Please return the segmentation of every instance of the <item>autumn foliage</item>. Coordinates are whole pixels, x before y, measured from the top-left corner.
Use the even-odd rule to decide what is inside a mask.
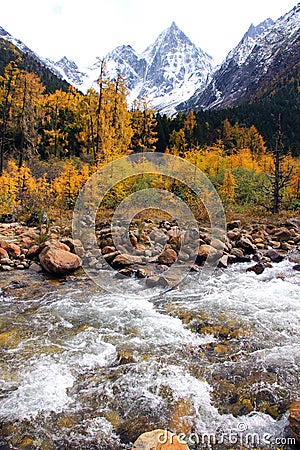
[[[24,217],[33,211],[43,209],[54,215],[72,210],[81,187],[96,170],[106,163],[133,152],[158,151],[160,144],[158,138],[159,124],[146,98],[136,100],[130,109],[127,103],[127,91],[122,74],[113,80],[106,76],[105,64],[102,60],[99,75],[95,88],[89,89],[85,96],[71,87],[67,92],[60,90],[47,94],[43,85],[37,76],[19,69],[14,62],[9,63],[0,79],[0,214],[14,211]],[[266,146],[263,137],[254,126],[248,128],[225,120],[221,129],[215,131],[216,138],[213,145],[203,145],[199,140],[199,125],[194,112],[190,111],[186,116],[180,112],[175,120],[177,124],[167,137],[165,152],[187,159],[207,175],[217,189],[226,209],[245,210],[253,208],[267,210],[270,202],[266,188],[274,169],[274,154]],[[129,191],[153,187],[167,188],[192,204],[197,204],[197,198],[178,183],[158,177],[146,177],[136,180],[129,180],[121,186],[115,188],[114,193],[105,199],[107,208],[114,207]],[[290,174],[282,192],[282,206],[289,209],[300,210],[300,161],[286,152],[281,159],[281,172]],[[208,129],[210,124],[203,124]]]

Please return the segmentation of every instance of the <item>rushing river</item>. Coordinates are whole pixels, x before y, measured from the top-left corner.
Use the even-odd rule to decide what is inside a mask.
[[[11,274],[2,282],[0,343],[1,347],[0,378],[0,448],[53,449],[89,449],[114,450],[131,448],[130,442],[146,429],[165,428],[186,434],[191,449],[214,448],[276,448],[275,440],[286,438],[288,431],[287,407],[293,400],[299,400],[300,333],[300,274],[292,269],[293,264],[286,260],[258,275],[246,271],[247,264],[236,265],[218,272],[204,285],[199,285],[191,275],[190,283],[151,300],[140,298],[119,298],[106,294],[83,276],[60,282],[43,278],[40,274],[23,274],[15,283]],[[206,437],[209,444],[192,444]]]

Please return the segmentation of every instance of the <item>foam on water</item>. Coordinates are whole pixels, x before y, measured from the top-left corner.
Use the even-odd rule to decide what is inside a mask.
[[[138,415],[148,415],[164,422],[166,414],[171,405],[183,399],[191,405],[193,412],[191,419],[197,432],[218,434],[222,430],[241,430],[240,423],[249,432],[282,436],[287,423],[287,416],[277,421],[267,414],[255,412],[239,417],[220,413],[212,400],[212,388],[205,379],[191,371],[190,365],[197,363],[203,374],[219,366],[227,369],[237,364],[245,365],[245,370],[272,367],[289,371],[289,380],[280,380],[268,389],[291,389],[300,367],[300,346],[299,342],[300,320],[300,290],[299,275],[293,271],[287,260],[258,276],[253,273],[246,273],[247,264],[229,268],[225,271],[219,271],[202,286],[192,277],[188,285],[168,293],[162,298],[151,301],[142,297],[128,298],[93,293],[89,295],[85,291],[68,289],[54,297],[48,297],[29,315],[23,317],[23,325],[31,329],[31,338],[23,341],[17,347],[5,350],[4,354],[8,369],[18,373],[14,383],[3,378],[1,385],[6,394],[0,401],[0,417],[12,420],[30,418],[34,421],[40,412],[44,414],[81,411],[86,441],[106,442],[113,448],[118,441],[111,424],[104,416],[107,411],[118,411],[123,418],[130,419]],[[211,318],[223,314],[230,319],[239,319],[249,330],[246,347],[238,362],[221,359],[216,363],[199,353],[194,359],[193,352],[215,340],[214,336],[194,333],[175,315],[167,315],[166,304],[171,305],[175,311],[182,308],[187,311],[205,311]],[[128,363],[119,365],[122,352],[130,355]],[[46,345],[60,350],[46,355],[42,350]],[[34,343],[33,353],[29,355],[28,344]],[[41,348],[41,353],[34,352],[39,344]],[[92,409],[94,416],[89,416]]]

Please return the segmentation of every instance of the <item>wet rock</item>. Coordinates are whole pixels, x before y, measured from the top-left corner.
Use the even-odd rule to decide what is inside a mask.
[[[116,257],[120,254],[119,251],[114,251],[114,252],[106,254],[104,256],[105,261],[109,264],[113,264],[112,263]]]
[[[284,258],[284,255],[278,252],[273,249],[270,249],[266,252],[266,256],[273,262],[277,263],[281,262]]]
[[[168,281],[162,276],[152,276],[146,279],[146,286],[149,288],[151,288],[159,286],[165,287],[168,285]]]
[[[53,247],[45,247],[39,255],[39,260],[44,270],[50,273],[58,275],[65,275],[81,267],[82,262],[80,258],[76,255],[65,250]]]
[[[131,364],[136,362],[136,360],[134,357],[133,353],[129,351],[119,351],[117,356],[119,365]]]
[[[160,264],[171,265],[177,260],[177,255],[176,251],[170,248],[166,248],[160,255],[159,254],[158,261]]]
[[[116,429],[117,434],[121,437],[122,442],[127,443],[131,443],[135,441],[139,435],[145,431],[149,431],[154,428],[149,423],[149,419],[144,416],[138,416],[133,419],[122,422]],[[136,448],[139,449],[139,447]],[[143,449],[143,447],[140,448]]]
[[[191,433],[194,423],[195,409],[193,404],[189,399],[181,398],[173,404],[171,416],[168,426],[168,428],[172,430],[176,430],[187,435]]]
[[[133,445],[132,450],[189,450],[188,445],[184,441],[180,439],[174,434],[169,431],[165,430],[158,429],[156,430],[144,433],[137,439]]]
[[[121,269],[125,267],[129,266],[133,264],[140,264],[143,262],[142,261],[141,257],[133,255],[125,254],[118,254],[114,259],[112,263],[113,268],[117,269]]]
[[[292,404],[289,408],[290,415],[289,416],[289,422],[291,435],[299,444],[300,442],[300,402],[298,401]]]
[[[230,256],[229,254],[230,261],[231,263],[231,258],[233,255],[236,259],[235,258],[234,262],[250,262],[250,257],[245,255],[242,249],[234,247],[231,251]]]
[[[251,272],[252,271],[257,275],[258,275],[264,272],[265,268],[265,266],[261,263],[260,262],[256,264],[255,265],[248,268],[247,267],[247,272]]]

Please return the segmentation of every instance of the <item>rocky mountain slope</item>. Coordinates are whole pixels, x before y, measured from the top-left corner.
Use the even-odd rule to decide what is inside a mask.
[[[203,90],[201,86],[188,101],[179,105],[178,109],[184,110],[195,109],[209,109],[229,107],[248,102],[275,77],[293,68],[300,60],[300,2],[292,10],[274,23],[269,19],[256,27],[252,25],[238,45],[230,52],[225,60],[214,73],[210,82]]]

